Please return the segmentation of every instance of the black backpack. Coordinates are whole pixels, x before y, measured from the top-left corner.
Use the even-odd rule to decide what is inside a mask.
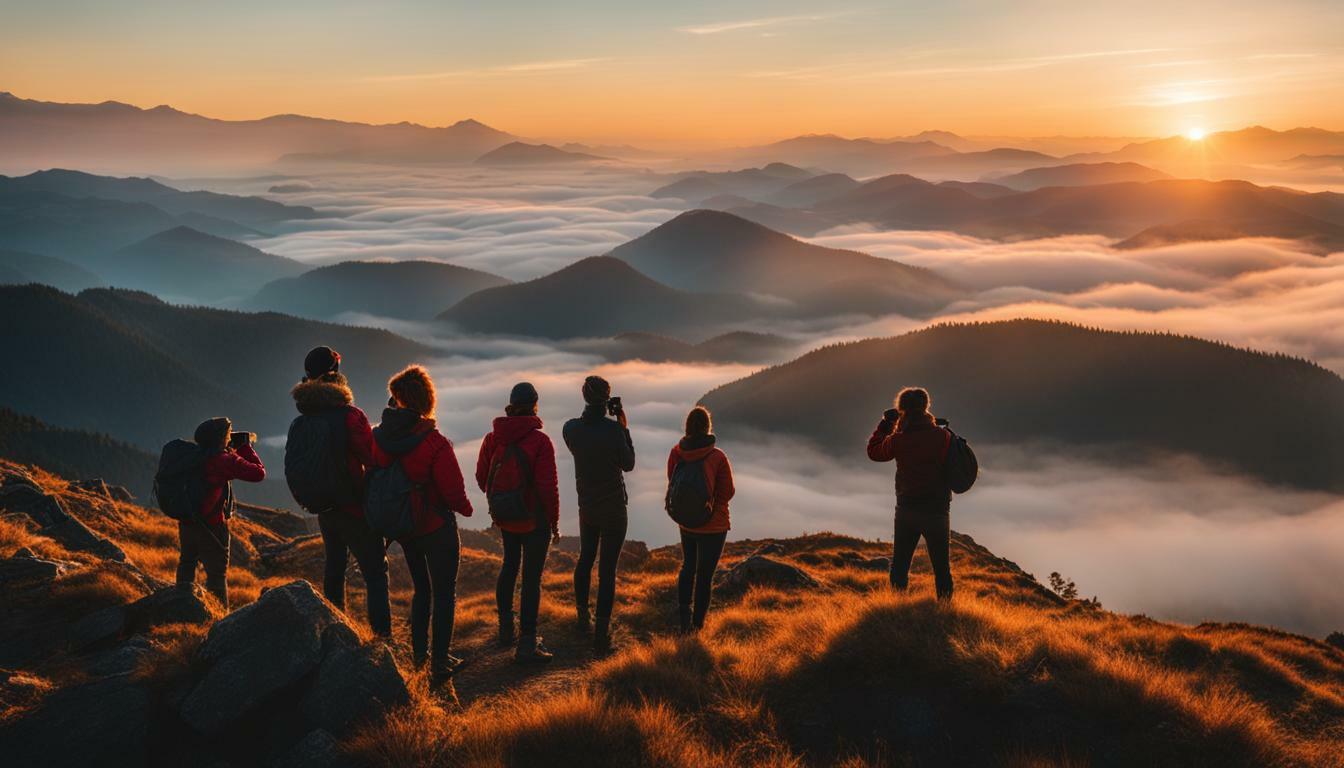
[[[692,461],[681,461],[675,467],[670,479],[665,499],[665,509],[671,519],[681,526],[692,529],[702,527],[708,523],[712,516],[713,509],[704,469],[705,458]]]
[[[199,518],[206,491],[205,471],[206,453],[196,443],[176,438],[163,446],[153,486],[153,494],[158,505],[165,515],[174,520],[183,521]]]
[[[386,539],[400,539],[414,533],[414,506],[416,493],[422,492],[421,486],[411,481],[398,459],[386,467],[371,467],[366,476],[366,490],[364,506],[366,524],[373,531]]]
[[[489,472],[486,487],[489,514],[494,522],[508,524],[519,523],[534,517],[534,510],[528,507],[526,500],[526,492],[535,484],[529,461],[519,443],[514,442],[499,450]],[[496,488],[497,475],[511,457],[514,461],[515,471],[518,481],[514,487],[506,489]]]
[[[973,486],[978,476],[978,461],[973,450],[965,439],[945,427],[949,435],[949,442],[944,462],[944,476],[949,489],[958,494],[965,493]]]
[[[303,414],[295,418],[289,427],[284,458],[285,477],[293,498],[304,510],[314,514],[325,512],[358,501],[354,480],[351,476],[347,462],[347,433],[344,408],[337,408],[313,414]]]

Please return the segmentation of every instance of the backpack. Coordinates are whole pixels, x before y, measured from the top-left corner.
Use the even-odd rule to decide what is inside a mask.
[[[420,485],[411,481],[398,459],[386,467],[370,467],[366,477],[366,491],[364,503],[365,521],[369,529],[386,539],[400,539],[410,535],[415,531],[414,514],[415,494],[422,490]]]
[[[518,443],[514,442],[497,449],[488,475],[486,488],[489,513],[495,524],[513,524],[535,519],[534,511],[527,506],[526,492],[534,486],[534,478],[526,454]]]
[[[314,414],[303,414],[295,418],[289,427],[284,458],[285,477],[294,500],[309,513],[315,514],[329,511],[358,500],[346,457],[347,432],[345,422],[345,409],[337,408]]]
[[[692,461],[680,461],[675,467],[670,479],[665,499],[665,509],[670,518],[681,526],[692,529],[702,527],[709,522],[713,514],[712,503],[704,468],[705,458]]]
[[[167,517],[181,522],[198,518],[207,491],[205,477],[206,452],[195,443],[187,440],[175,439],[163,446],[153,486],[153,495],[159,507]]]
[[[978,461],[973,450],[965,439],[945,427],[949,438],[944,460],[944,476],[949,489],[958,494],[965,493],[973,486],[978,476]]]

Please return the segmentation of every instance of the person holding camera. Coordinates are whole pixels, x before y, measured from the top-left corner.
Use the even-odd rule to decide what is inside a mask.
[[[951,599],[953,592],[953,580],[950,568],[950,508],[951,492],[944,473],[945,460],[952,435],[941,427],[930,410],[931,398],[924,388],[911,387],[900,390],[895,400],[895,407],[886,411],[868,441],[867,452],[870,459],[876,462],[896,461],[895,487],[897,499],[894,526],[893,554],[890,566],[890,582],[893,590],[907,589],[909,570],[919,539],[924,538],[935,579],[937,597],[941,600]]]
[[[602,376],[588,376],[581,388],[585,406],[581,415],[568,421],[563,428],[563,438],[573,457],[579,510],[581,547],[574,573],[574,590],[579,629],[586,632],[591,624],[589,602],[592,568],[596,560],[599,573],[593,648],[595,654],[604,655],[611,651],[610,622],[615,596],[617,564],[628,528],[627,507],[628,499],[623,473],[634,471],[635,454],[626,416],[619,397],[611,397],[611,385]]]
[[[265,467],[252,445],[256,435],[246,432],[233,432],[230,419],[217,416],[202,423],[195,429],[194,440],[204,454],[204,492],[199,516],[194,520],[180,520],[178,525],[180,552],[175,581],[179,585],[190,585],[194,582],[197,565],[203,566],[206,574],[206,588],[217,597],[224,608],[228,610],[227,577],[230,537],[228,523],[235,505],[231,484],[233,480],[260,482],[265,479]]]
[[[385,639],[392,637],[388,568],[383,541],[364,521],[363,500],[366,468],[372,464],[373,436],[367,415],[354,404],[353,393],[345,376],[340,371],[341,355],[330,347],[318,346],[304,357],[304,378],[290,390],[299,414],[290,425],[286,446],[285,461],[286,480],[296,501],[309,512],[317,515],[324,553],[323,593],[327,600],[344,611],[348,560],[353,555],[365,582],[367,618],[372,632]]]

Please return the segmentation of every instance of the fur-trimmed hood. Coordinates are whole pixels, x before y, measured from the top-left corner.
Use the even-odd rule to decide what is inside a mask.
[[[301,381],[292,388],[291,393],[299,413],[310,414],[347,406],[353,403],[353,394],[344,375],[337,373],[326,375],[318,379]]]

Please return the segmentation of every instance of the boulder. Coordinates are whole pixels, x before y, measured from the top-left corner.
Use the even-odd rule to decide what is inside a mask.
[[[120,645],[92,655],[84,663],[84,671],[91,676],[97,678],[131,674],[144,665],[150,664],[159,651],[159,647],[142,635],[136,635]]]
[[[753,554],[726,570],[719,572],[715,580],[719,587],[729,590],[744,590],[751,586],[764,586],[789,589],[804,588],[816,588],[820,586],[819,582],[806,572],[792,565],[758,554]]]
[[[326,629],[323,639],[324,653],[316,678],[300,702],[300,712],[308,726],[336,733],[344,733],[363,720],[384,715],[389,709],[409,702],[409,691],[390,651],[385,644],[361,645],[351,628],[343,624],[334,624]]]
[[[322,729],[316,729],[311,731],[290,748],[278,759],[271,763],[272,768],[341,768],[356,764],[342,752],[336,738],[329,732]]]
[[[127,675],[118,675],[92,682],[59,689],[47,696],[31,712],[6,725],[0,732],[0,743],[5,745],[4,761],[6,765],[84,768],[91,765],[146,765],[148,760],[147,740],[151,715],[151,701],[148,692]]]
[[[863,570],[886,572],[890,572],[891,562],[891,557],[871,557],[853,563],[853,566]]]
[[[266,591],[256,602],[235,611],[212,626],[199,652],[199,658],[207,670],[181,703],[180,716],[190,727],[204,734],[215,735],[248,714],[274,694],[295,684],[318,667],[322,660],[324,631],[334,624],[344,624],[344,619],[305,581],[300,580]]]
[[[17,553],[12,557],[0,561],[0,592],[8,598],[16,593],[49,586],[64,569],[61,563],[34,557],[29,552],[27,557]]]
[[[24,485],[35,488],[39,488],[38,484],[27,471],[16,467],[0,467],[0,487]]]
[[[127,605],[113,605],[96,610],[80,618],[70,625],[65,634],[67,651],[80,652],[109,644],[121,638],[124,634],[127,621]]]
[[[236,514],[240,517],[263,526],[286,539],[313,534],[316,517],[311,515],[303,516],[284,510],[243,503],[237,503]]]
[[[198,584],[165,586],[126,606],[127,621],[126,626],[129,633],[142,633],[160,625],[184,623],[202,624],[211,621],[214,617],[208,603],[205,591]]]
[[[88,552],[109,560],[126,561],[126,554],[111,541],[95,533],[79,520],[67,513],[57,498],[43,492],[33,484],[11,483],[7,477],[5,483],[0,486],[0,509],[25,514],[39,526],[39,533],[55,540],[68,550]]]
[[[780,556],[786,553],[784,546],[777,542],[766,542],[753,551],[748,557],[755,556],[759,556],[766,557],[772,555]]]

